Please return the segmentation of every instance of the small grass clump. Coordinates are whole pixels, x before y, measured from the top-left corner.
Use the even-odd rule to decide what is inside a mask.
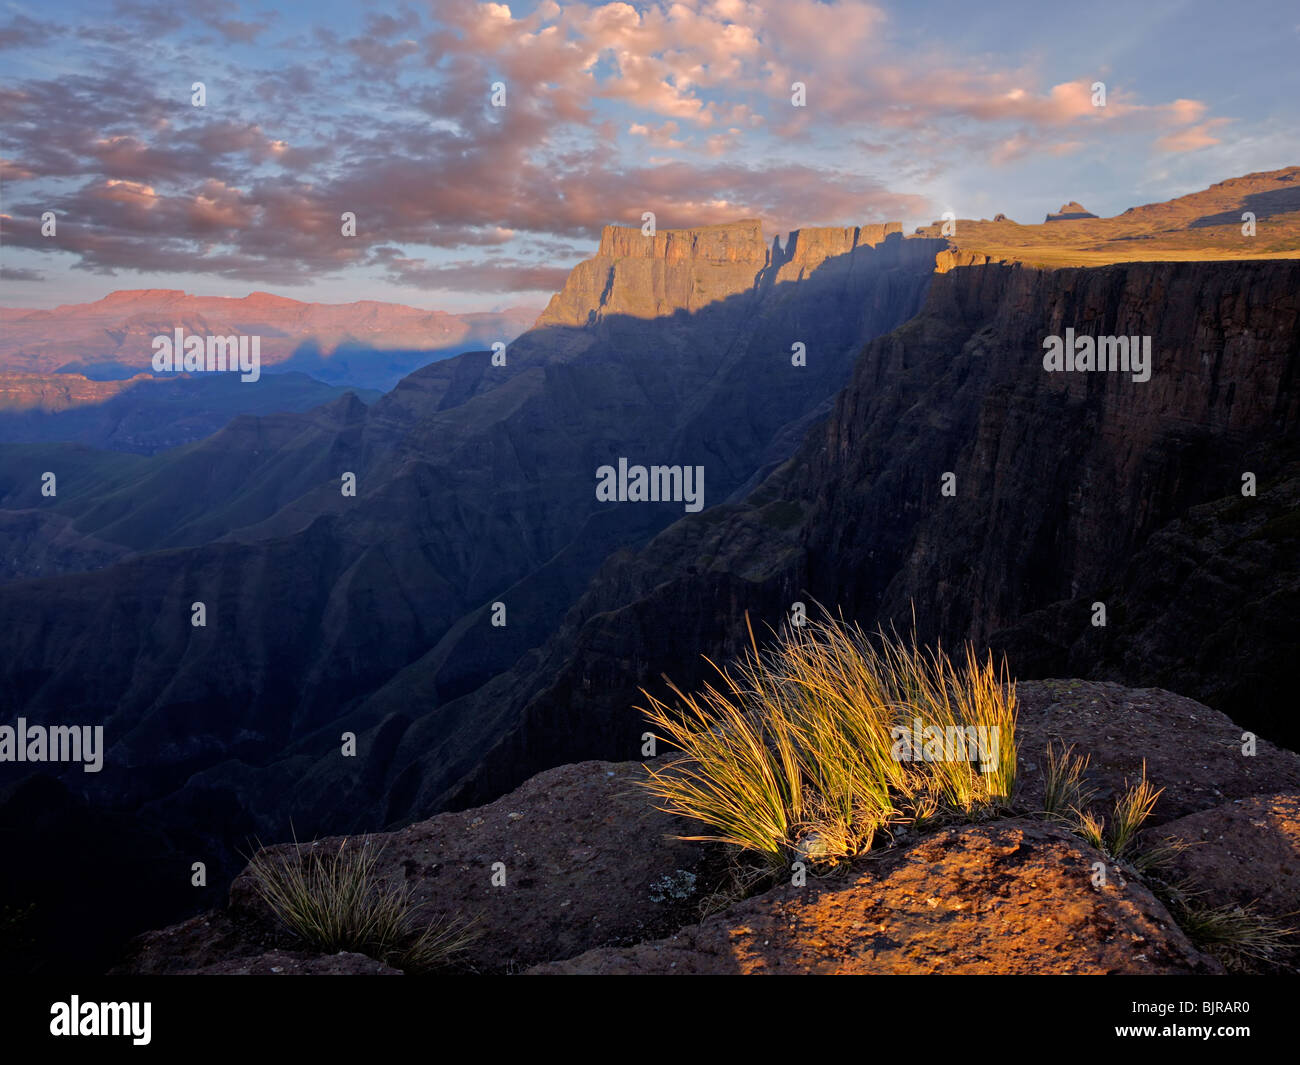
[[[1257,910],[1255,903],[1214,905],[1205,901],[1204,894],[1190,879],[1171,881],[1168,877],[1179,856],[1193,846],[1193,842],[1170,836],[1160,841],[1141,844],[1139,834],[1162,792],[1148,781],[1144,762],[1140,781],[1130,785],[1116,801],[1108,821],[1085,807],[1088,790],[1078,786],[1087,761],[1070,755],[1069,748],[1056,757],[1049,746],[1045,808],[1049,814],[1069,801],[1069,820],[1075,833],[1098,850],[1140,875],[1197,947],[1216,956],[1232,972],[1259,972],[1284,964],[1294,955],[1297,938],[1295,926]]]
[[[390,885],[375,874],[381,852],[367,836],[358,843],[345,839],[333,850],[295,843],[292,850],[270,851],[258,848],[247,867],[257,893],[289,931],[312,948],[329,955],[343,951],[362,953],[412,973],[442,969],[477,936],[469,923],[452,917],[421,921],[420,906],[413,901],[405,885]]]
[[[1141,827],[1150,815],[1164,789],[1156,789],[1146,777],[1145,761],[1139,782],[1130,786],[1115,802],[1109,820],[1105,819],[1086,807],[1095,792],[1082,784],[1082,774],[1088,760],[1071,755],[1069,748],[1057,756],[1049,744],[1046,772],[1044,809],[1049,815],[1062,817],[1068,821],[1074,832],[1095,848],[1115,859],[1130,858],[1135,866],[1156,864],[1167,859],[1164,850],[1143,856],[1130,854]]]
[[[1150,815],[1163,789],[1157,789],[1148,781],[1144,762],[1140,781],[1135,785],[1130,786],[1115,804],[1108,840],[1110,854],[1117,858],[1125,857],[1142,825]]]
[[[1085,782],[1085,774],[1091,758],[1073,754],[1073,745],[1057,747],[1055,743],[1049,743],[1046,752],[1043,812],[1051,819],[1070,821],[1076,811],[1086,808],[1095,796],[1095,789]]]
[[[1015,778],[1015,689],[1004,673],[967,647],[961,661],[881,633],[869,639],[858,626],[831,618],[786,626],[772,646],[760,652],[750,630],[751,652],[728,670],[712,665],[718,678],[689,695],[666,680],[678,704],[672,706],[643,691],[649,703],[643,710],[660,737],[681,753],[664,768],[649,767],[646,785],[664,809],[703,823],[710,832],[685,838],[720,841],[751,851],[775,867],[795,858],[831,864],[866,852],[891,826],[948,818],[978,818],[1008,804]]]
[[[1176,889],[1159,893],[1175,915],[1178,923],[1197,946],[1216,956],[1230,972],[1255,972],[1283,964],[1293,957],[1297,940],[1295,927],[1285,921],[1259,912],[1254,901],[1243,905],[1231,903],[1214,906],[1202,902],[1199,892]]]

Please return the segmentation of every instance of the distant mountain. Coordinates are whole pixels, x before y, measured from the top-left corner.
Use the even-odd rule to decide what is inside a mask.
[[[73,373],[39,374],[0,372],[0,443],[70,442],[100,448],[148,454],[196,441],[214,433],[238,414],[305,411],[338,398],[346,391],[296,372],[268,374],[254,385],[242,384],[235,375],[201,374],[160,377],[142,373],[124,380],[99,381]],[[364,402],[372,402],[381,394],[375,390],[354,390]]]
[[[1048,213],[1044,222],[1066,221],[1097,218],[1098,216],[1090,212],[1080,204],[1075,201],[1071,201],[1064,205],[1055,213]]]
[[[1134,207],[1108,219],[1092,216],[1077,203],[1065,204],[1060,215],[1049,217],[1050,224],[1024,225],[1004,219],[992,221],[958,219],[947,231],[954,248],[994,260],[1046,267],[1090,266],[1139,261],[1190,261],[1293,258],[1300,254],[1300,166],[1232,178],[1199,191],[1164,202]],[[943,236],[943,222],[918,229],[920,236]]]
[[[526,308],[458,315],[375,301],[334,304],[304,302],[260,292],[241,298],[194,296],[179,290],[121,290],[92,303],[65,305],[49,310],[0,308],[0,370],[42,375],[58,372],[82,372],[91,377],[119,377],[150,370],[153,338],[183,328],[188,334],[260,336],[263,369],[303,371],[325,382],[386,390],[404,375],[434,359],[467,350],[489,348],[493,342],[508,342],[533,324],[537,311]]]

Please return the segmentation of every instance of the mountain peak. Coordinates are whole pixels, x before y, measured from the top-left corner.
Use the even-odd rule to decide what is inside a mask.
[[[1046,215],[1045,222],[1097,218],[1098,216],[1090,212],[1076,201],[1070,201],[1062,206],[1057,213]]]
[[[156,289],[140,289],[136,290],[118,290],[107,295],[96,302],[102,306],[117,306],[130,303],[169,301],[186,298],[187,294],[184,290]]]
[[[250,292],[242,301],[250,306],[277,306],[281,307],[301,305],[302,301],[277,295],[263,291]]]

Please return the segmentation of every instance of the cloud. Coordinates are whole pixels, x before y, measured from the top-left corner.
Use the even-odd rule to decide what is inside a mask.
[[[6,24],[0,26],[0,50],[38,45],[46,42],[57,30],[53,23],[41,22],[19,13]]]
[[[629,126],[629,134],[646,138],[648,142],[656,148],[667,149],[676,149],[685,147],[687,142],[675,138],[679,128],[677,123],[670,121],[656,127],[652,127],[639,123],[634,123]]]
[[[544,2],[517,18],[508,4],[449,0],[385,12],[362,11],[338,27],[249,11],[231,0],[195,5],[116,0],[111,21],[60,28],[19,15],[0,28],[0,47],[46,49],[84,57],[72,72],[12,79],[0,92],[0,175],[6,180],[7,242],[98,273],[184,271],[266,283],[298,284],[352,270],[378,269],[399,283],[467,290],[478,282],[512,291],[551,286],[564,272],[540,260],[543,248],[593,240],[607,222],[637,223],[647,209],[667,228],[758,216],[770,230],[930,216],[935,206],[910,186],[931,180],[954,161],[1002,164],[1066,154],[1117,136],[1139,135],[1159,152],[1184,152],[1214,144],[1222,124],[1201,100],[1146,101],[1117,88],[1103,109],[1092,106],[1091,78],[1043,78],[1030,66],[996,68],[947,39],[899,57],[892,17],[878,5],[847,0],[670,0],[641,4]],[[168,70],[204,69],[208,107],[190,106],[188,73],[178,79],[129,77],[147,54]],[[40,237],[37,219],[47,209],[61,219],[57,241]],[[808,108],[790,107],[792,80],[808,83]],[[507,107],[491,107],[488,91],[495,80],[507,84]],[[357,214],[356,237],[341,235],[341,213]],[[865,158],[890,176],[886,181],[861,171]]]
[[[1178,153],[1192,151],[1219,144],[1221,139],[1213,135],[1213,130],[1227,124],[1232,120],[1219,118],[1209,120],[1163,136],[1156,141],[1156,146],[1159,150],[1171,153]]]
[[[37,282],[45,280],[45,275],[33,270],[22,268],[0,267],[0,280],[18,282]]]
[[[424,260],[404,256],[396,249],[376,248],[375,260],[384,266],[390,279],[404,286],[421,289],[470,292],[553,292],[562,287],[570,268],[508,259],[468,259],[433,265]]]

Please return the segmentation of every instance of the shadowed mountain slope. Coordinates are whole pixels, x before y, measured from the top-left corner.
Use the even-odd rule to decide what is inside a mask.
[[[923,640],[971,640],[1007,653],[1018,676],[1083,675],[1177,688],[1288,746],[1300,743],[1290,692],[1300,594],[1296,516],[1300,262],[1145,263],[1050,271],[1003,265],[960,266],[937,277],[917,318],[868,346],[829,420],[812,430],[796,455],[742,501],[681,519],[641,550],[611,557],[546,647],[446,712],[472,720],[489,714],[500,737],[492,753],[459,782],[428,727],[417,724],[399,748],[388,816],[478,802],[542,767],[583,757],[635,757],[642,732],[640,687],[659,692],[663,672],[688,689],[707,675],[702,654],[720,661],[744,649],[746,612],[760,625],[786,618],[795,602],[831,604],[867,625],[915,626]],[[1069,326],[1094,334],[1152,334],[1154,369],[1147,383],[1116,373],[1046,373],[1041,339]],[[1240,493],[1247,471],[1259,481],[1257,497]],[[1092,625],[1097,601],[1108,607],[1106,627]],[[955,475],[953,496],[942,493],[946,473]]]
[[[596,468],[620,462],[704,467],[704,505],[721,500],[787,457],[808,418],[827,408],[866,340],[905,321],[921,304],[942,241],[903,241],[896,226],[804,232],[768,247],[756,226],[742,225],[658,236],[637,259],[640,232],[608,229],[599,255],[567,285],[539,326],[510,345],[505,366],[494,366],[489,352],[469,353],[424,367],[368,408],[351,396],[305,414],[239,418],[206,441],[149,458],[101,462],[71,450],[67,467],[37,448],[6,463],[0,489],[12,520],[35,513],[68,521],[88,541],[79,566],[105,544],[136,552],[97,570],[0,585],[0,626],[12,634],[0,672],[0,710],[32,721],[104,723],[108,753],[101,774],[63,774],[95,804],[122,807],[167,828],[176,847],[205,854],[215,879],[251,830],[275,839],[288,831],[291,813],[299,833],[349,826],[384,799],[357,800],[341,825],[333,803],[317,823],[295,796],[327,786],[339,797],[381,783],[406,718],[439,718],[445,701],[481,685],[545,639],[610,551],[644,542],[684,512],[684,501],[619,506],[597,500]],[[475,723],[443,716],[441,726],[467,771],[493,737]],[[398,677],[418,683],[399,720],[371,696]],[[50,462],[60,473],[58,498],[40,496],[40,475]],[[360,758],[339,754],[344,731],[358,733]],[[642,284],[662,284],[663,294],[643,309]],[[344,473],[356,474],[356,497],[340,492]],[[503,628],[488,620],[495,601],[507,610]],[[190,624],[196,601],[206,608],[206,627]],[[794,344],[804,345],[806,366],[791,363]],[[341,763],[322,777],[318,759]],[[586,276],[602,278],[594,295]]]

